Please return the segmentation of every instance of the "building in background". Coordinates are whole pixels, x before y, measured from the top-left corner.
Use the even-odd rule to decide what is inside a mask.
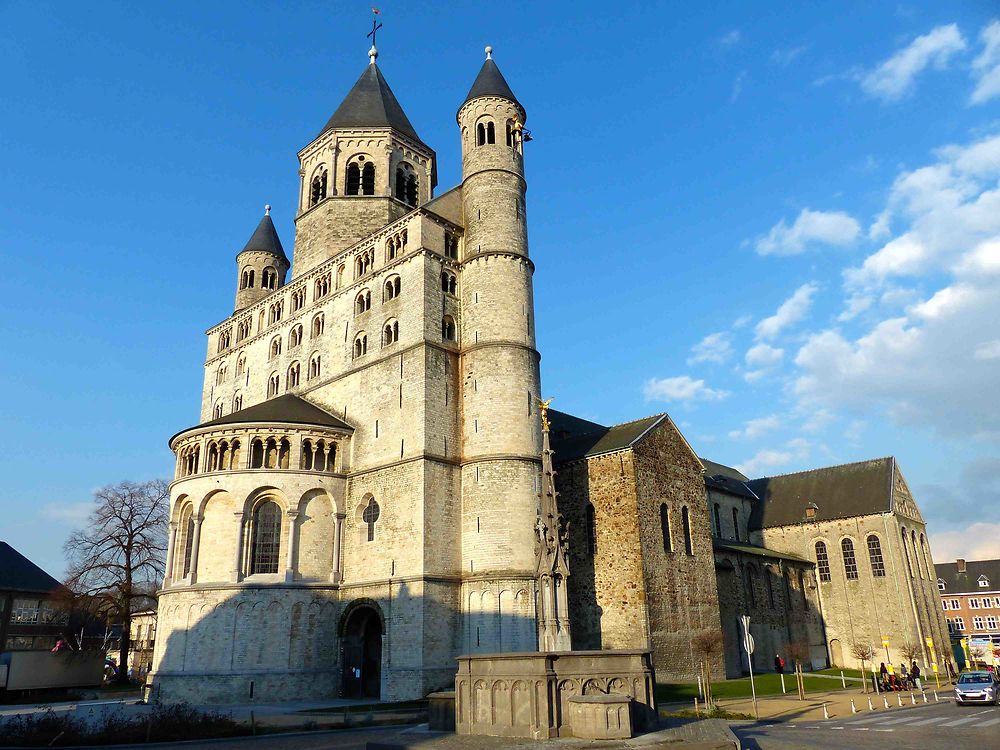
[[[51,650],[64,633],[69,622],[69,601],[62,584],[18,552],[6,542],[0,541],[0,651]]]
[[[936,583],[941,603],[940,607],[946,620],[954,654],[960,668],[965,668],[972,661],[995,665],[1000,664],[1000,560],[967,561],[963,559],[958,559],[954,562],[935,564]]]

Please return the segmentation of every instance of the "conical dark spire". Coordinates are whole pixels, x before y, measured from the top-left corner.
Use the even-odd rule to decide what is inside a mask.
[[[252,251],[267,252],[279,256],[289,265],[288,259],[285,254],[279,237],[269,214],[270,206],[266,206],[264,215],[253,234],[241,252]]]
[[[487,58],[462,105],[478,97],[493,96],[507,99],[518,105],[524,111],[523,107],[517,99],[492,57],[492,47],[486,47]]]
[[[383,76],[372,55],[372,60],[348,94],[320,132],[321,135],[332,128],[357,128],[390,127],[423,144]]]

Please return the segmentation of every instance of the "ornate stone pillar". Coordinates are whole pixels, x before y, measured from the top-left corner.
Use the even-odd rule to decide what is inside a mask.
[[[194,526],[191,557],[190,582],[193,584],[197,582],[197,572],[199,552],[201,527],[203,520],[203,516],[197,514],[192,516]]]
[[[346,515],[338,512],[335,516],[335,522],[333,546],[333,558],[332,569],[330,579],[331,583],[338,583],[342,582],[343,578],[341,566],[341,557],[343,525]]]
[[[291,509],[287,511],[288,522],[287,541],[287,557],[285,573],[284,577],[286,581],[293,581],[295,576],[295,566],[297,546],[296,520],[299,515],[298,509]]]
[[[234,514],[237,529],[235,543],[234,559],[232,573],[232,581],[237,582],[241,581],[242,569],[243,546],[245,519],[243,511],[236,511]]]
[[[172,578],[176,540],[177,524],[173,520],[169,524],[169,538],[165,568],[165,573],[163,583],[163,588],[169,587],[172,582]]]

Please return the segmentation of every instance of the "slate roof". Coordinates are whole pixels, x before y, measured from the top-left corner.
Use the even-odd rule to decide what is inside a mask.
[[[63,587],[61,583],[18,552],[6,542],[0,541],[0,591],[11,591],[44,594],[49,594]]]
[[[373,61],[367,67],[353,87],[322,129],[319,135],[335,128],[356,128],[389,127],[397,130],[418,142],[423,143],[416,132],[390,88],[377,65]]]
[[[265,213],[253,234],[241,252],[252,251],[261,251],[275,254],[282,258],[287,266],[289,262],[273,223],[269,214]]]
[[[704,458],[699,458],[705,468],[704,476],[707,487],[752,500],[756,500],[757,496],[747,487],[748,478],[736,469]]]
[[[937,577],[945,582],[945,589],[941,595],[964,593],[973,594],[988,591],[995,591],[1000,590],[1000,558],[991,560],[966,561],[966,573],[959,573],[957,562],[934,564]],[[978,580],[981,575],[986,575],[989,582],[988,586],[984,588],[979,586]]]
[[[487,58],[462,105],[478,97],[493,96],[507,99],[515,103],[524,112],[524,107],[520,104],[501,72],[492,58]]]
[[[295,395],[285,394],[179,432],[171,438],[170,443],[179,435],[192,429],[232,424],[255,423],[304,424],[335,428],[353,432],[353,427],[334,415]]]
[[[561,413],[550,411],[551,426],[571,426],[576,428],[568,433],[556,431],[564,437],[554,437],[552,444],[555,461],[561,463],[586,457],[591,457],[632,447],[650,430],[666,418],[666,414],[658,414],[622,424],[606,427]]]
[[[713,537],[713,549],[776,559],[785,559],[808,563],[812,566],[812,561],[794,554],[776,551],[762,546],[743,542],[738,542],[730,540],[724,540]]]
[[[815,503],[818,507],[814,518],[810,522],[832,520],[887,512],[891,510],[893,458],[887,457],[854,463],[753,480],[746,484],[761,500],[756,504],[750,520],[750,527],[755,529],[797,524],[805,521],[805,511],[808,503]]]

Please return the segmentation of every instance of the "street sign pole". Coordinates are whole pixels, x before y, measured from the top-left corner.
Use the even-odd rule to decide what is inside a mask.
[[[741,622],[743,626],[745,635],[744,642],[744,647],[747,652],[751,687],[755,719],[759,721],[759,714],[754,681],[752,661],[752,656],[754,649],[754,642],[749,630],[750,618],[745,615],[741,617]]]

